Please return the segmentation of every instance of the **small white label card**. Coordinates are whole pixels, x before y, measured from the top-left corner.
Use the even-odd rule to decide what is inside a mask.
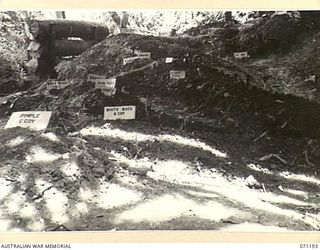
[[[49,111],[23,111],[21,112],[13,112],[5,127],[7,130],[7,128],[20,127],[28,128],[36,130],[42,130],[46,129],[49,123],[50,118],[53,112]]]
[[[185,71],[175,70],[171,70],[170,73],[170,78],[173,79],[184,79],[186,75],[186,72]]]
[[[172,63],[173,61],[173,57],[168,57],[165,59],[165,63]]]
[[[105,76],[104,75],[90,74],[92,73],[88,74],[87,78],[87,82],[95,82],[95,80],[100,79],[105,79]]]
[[[62,89],[69,85],[70,84],[66,81],[49,80],[48,80],[47,83],[47,90],[58,89]]]
[[[138,52],[136,53],[139,58],[151,58],[151,52]]]
[[[238,52],[234,53],[234,58],[241,59],[241,58],[245,58],[249,57],[248,52]]]
[[[116,78],[110,78],[108,79],[99,79],[95,80],[95,89],[101,89],[101,92],[107,96],[110,96],[115,94],[116,90],[115,85],[116,87]]]
[[[110,106],[104,108],[104,120],[118,120],[116,119],[128,120],[135,119],[136,111],[136,106]]]

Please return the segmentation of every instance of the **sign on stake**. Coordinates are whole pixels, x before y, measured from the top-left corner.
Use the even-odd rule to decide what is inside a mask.
[[[142,58],[146,58],[150,59],[151,57],[151,52],[136,52],[137,57]]]
[[[170,73],[170,79],[184,79],[186,75],[186,72],[185,71],[171,70]]]
[[[151,57],[151,53],[149,52],[137,52],[138,56],[125,58],[123,60],[123,65],[125,65],[131,63],[136,60],[143,59],[150,59]]]
[[[172,63],[173,61],[173,57],[167,57],[165,61],[165,63]]]
[[[5,129],[16,127],[30,128],[31,129],[38,130],[42,130],[46,129],[49,123],[50,118],[53,112],[49,111],[23,111],[21,112],[13,112],[7,123],[5,127]]]
[[[95,80],[100,79],[105,79],[105,76],[103,75],[92,74],[88,74],[87,78],[87,82],[95,82]]]
[[[102,93],[106,95],[106,96],[110,96],[115,94],[116,90],[115,85],[116,87],[116,78],[111,78],[107,79],[99,79],[95,80],[95,89],[100,89]]]
[[[47,90],[58,89],[62,89],[69,85],[70,84],[66,81],[65,81],[49,80],[47,83]]]
[[[249,57],[248,52],[238,52],[234,53],[234,58],[240,59],[244,58],[248,58]]]
[[[111,106],[109,107],[105,107],[104,110],[104,120],[117,120],[119,119],[124,120],[128,120],[135,119],[136,110],[136,106]]]

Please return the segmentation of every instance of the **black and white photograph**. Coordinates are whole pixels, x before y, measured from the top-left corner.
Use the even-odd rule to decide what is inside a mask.
[[[79,9],[37,10],[0,10],[0,232],[104,231],[109,232],[135,230],[207,230],[229,232],[273,232],[320,231],[320,11],[295,10],[281,11],[234,10],[96,9]]]

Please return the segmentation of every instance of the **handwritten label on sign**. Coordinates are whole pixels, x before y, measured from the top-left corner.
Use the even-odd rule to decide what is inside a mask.
[[[121,33],[125,33],[134,34],[135,32],[135,30],[134,29],[122,28],[120,30]]]
[[[100,79],[105,79],[105,76],[103,75],[92,74],[88,74],[87,78],[87,82],[95,82],[95,80]]]
[[[107,79],[99,79],[95,80],[95,89],[100,89],[102,93],[106,95],[106,96],[110,96],[115,94],[116,90],[115,85],[116,87],[116,78],[111,78]]]
[[[127,57],[129,58],[124,58],[123,61],[123,65],[125,65],[131,63],[139,58],[137,57]]]
[[[58,89],[62,89],[69,85],[70,84],[66,81],[62,81],[50,80],[47,82],[47,90]]]
[[[185,71],[171,70],[170,73],[170,78],[173,79],[184,79],[186,74]]]
[[[43,130],[47,128],[52,112],[50,111],[25,111],[21,112],[13,112],[5,127],[7,130],[7,128],[20,127],[28,128],[36,130]]]
[[[142,58],[149,58],[147,59],[151,58],[151,52],[136,52],[137,57]]]
[[[137,106],[114,106],[110,107],[105,107],[104,110],[104,120],[118,120],[116,119],[128,120],[135,119],[136,107]]]
[[[131,63],[136,60],[143,59],[150,59],[151,55],[151,53],[149,52],[141,52],[141,55],[133,57],[124,58],[123,61],[123,65],[125,65]]]
[[[155,61],[150,64],[150,68],[153,69],[159,66],[159,63],[156,61]]]
[[[159,36],[162,37],[169,37],[170,36],[170,32],[159,32]]]
[[[173,57],[167,57],[165,61],[165,63],[172,63],[173,61]]]
[[[236,52],[238,53],[234,53],[234,58],[240,59],[249,57],[248,52]]]

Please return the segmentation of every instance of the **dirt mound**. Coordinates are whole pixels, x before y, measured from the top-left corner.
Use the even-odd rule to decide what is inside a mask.
[[[208,45],[200,38],[167,38],[127,34],[120,34],[109,38],[101,43],[94,46],[73,61],[63,62],[57,66],[59,79],[70,81],[70,85],[62,90],[47,92],[44,85],[16,99],[13,104],[8,101],[7,106],[12,106],[10,111],[33,110],[53,110],[52,127],[61,127],[66,131],[75,130],[89,123],[91,119],[102,118],[104,106],[121,105],[137,105],[137,120],[145,120],[154,117],[159,117],[159,111],[154,104],[155,98],[173,98],[182,103],[183,108],[189,108],[188,112],[222,118],[226,116],[226,112],[232,112],[248,122],[271,131],[275,131],[292,136],[309,136],[314,137],[320,134],[319,128],[320,121],[314,117],[319,117],[319,107],[294,96],[271,93],[263,89],[264,74],[250,69],[250,62],[239,62],[232,59],[226,59],[208,51]],[[88,73],[98,74],[117,78],[117,90],[115,95],[111,97],[101,94],[100,90],[94,90],[94,84],[86,82]],[[134,55],[138,51],[151,52],[151,59],[137,60],[123,66],[123,59]],[[177,80],[170,78],[170,70],[182,70],[186,72],[186,78]],[[175,57],[174,61],[170,64],[164,62],[166,57]],[[173,114],[176,108],[172,107]],[[89,120],[86,116],[92,116]]]
[[[248,51],[251,56],[264,56],[272,53],[281,54],[288,52],[297,42],[309,35],[319,30],[318,26],[319,20],[319,12],[315,11],[309,12],[290,12],[278,14],[268,15],[264,17],[256,19],[250,23],[240,26],[240,32],[234,39],[239,51]]]
[[[5,95],[10,94],[17,90],[20,87],[21,83],[19,85],[19,80],[18,78],[17,71],[12,68],[9,61],[5,59],[1,58],[0,61],[0,91],[2,96]]]
[[[277,225],[287,215],[284,226],[293,229],[318,229],[317,189],[319,181],[316,174],[320,160],[319,138],[320,134],[320,106],[298,97],[274,92],[264,87],[266,71],[258,70],[259,61],[255,59],[239,60],[223,56],[225,42],[209,35],[197,37],[169,38],[121,34],[109,38],[89,49],[73,61],[60,63],[57,67],[60,80],[65,80],[70,84],[63,89],[47,91],[46,81],[20,94],[8,97],[0,109],[1,114],[25,110],[47,110],[53,112],[46,134],[19,128],[1,130],[0,162],[2,174],[9,178],[2,183],[22,192],[15,197],[23,197],[22,203],[34,206],[39,212],[33,219],[44,218],[42,225],[27,223],[17,211],[17,220],[10,218],[10,228],[21,228],[25,230],[48,230],[48,225],[57,228],[57,224],[80,230],[112,229],[116,225],[118,229],[174,228],[194,229],[194,216],[184,224],[185,216],[161,225],[144,221],[144,215],[141,223],[126,222],[115,223],[115,219],[128,218],[122,214],[159,197],[166,193],[192,191],[198,193],[203,189],[195,183],[203,183],[204,187],[212,186],[212,198],[237,209],[250,210],[250,218],[241,218],[239,223],[245,221],[265,223],[272,218],[272,225]],[[118,121],[105,124],[102,118],[104,106],[133,105],[137,107],[136,121]],[[116,92],[114,96],[106,96],[94,88],[94,84],[86,80],[89,73],[116,77]],[[123,65],[123,59],[142,51],[151,53],[151,57]],[[196,222],[197,228],[210,229],[224,228],[220,218],[211,225],[205,220]],[[302,197],[280,204],[278,195],[283,198],[287,189],[293,193],[286,194],[288,198],[297,198],[297,193],[307,195],[307,199]],[[245,200],[237,196],[240,187],[251,196]],[[172,70],[184,72],[179,80],[169,76]],[[293,220],[284,209],[291,209],[295,216]],[[7,205],[14,200],[7,190]],[[166,63],[166,57],[173,57],[172,63]],[[272,193],[276,196],[269,198],[269,205],[266,199]],[[227,214],[225,220],[232,221]],[[209,206],[208,211],[216,210]],[[190,191],[186,186],[190,182]],[[296,204],[300,206],[298,214]]]

